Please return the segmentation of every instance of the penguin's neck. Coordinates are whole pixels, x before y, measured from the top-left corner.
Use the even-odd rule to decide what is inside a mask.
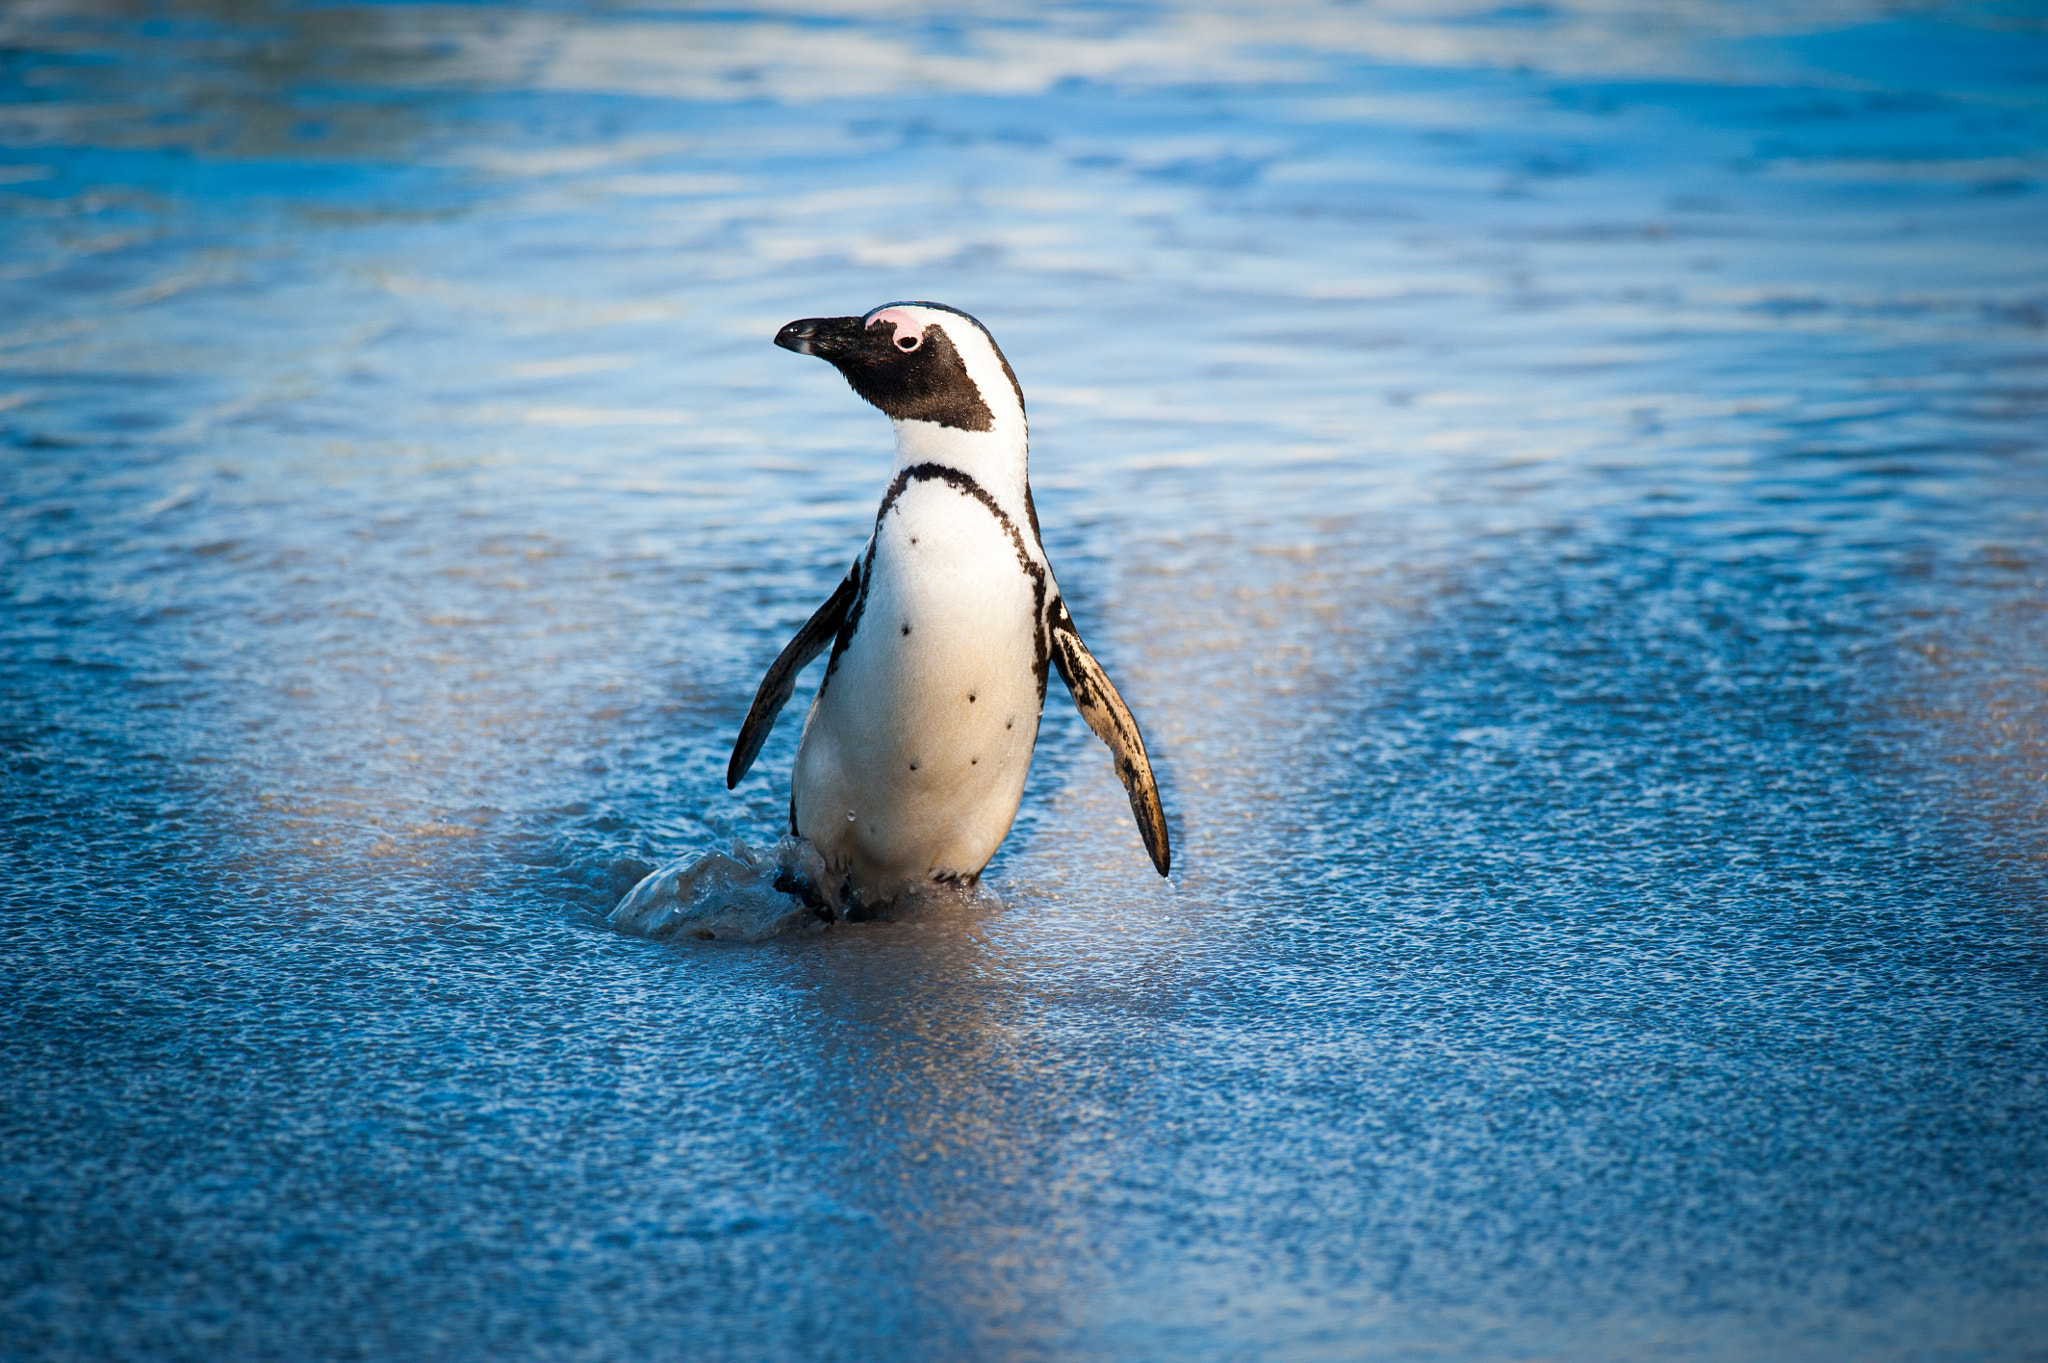
[[[1026,499],[1028,438],[1021,411],[999,413],[991,431],[975,432],[918,420],[894,420],[897,474],[921,464],[938,464],[968,475],[1005,505],[1006,510],[1021,510]]]

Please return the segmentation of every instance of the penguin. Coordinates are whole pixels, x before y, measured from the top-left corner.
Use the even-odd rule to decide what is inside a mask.
[[[1170,871],[1170,846],[1163,809],[1139,725],[1071,619],[1045,552],[1027,475],[1027,426],[1022,386],[991,334],[973,316],[936,303],[900,301],[856,317],[808,318],[781,327],[775,345],[832,363],[859,396],[892,419],[896,462],[867,541],[841,582],[770,664],[739,732],[726,772],[729,790],[748,773],[804,667],[829,648],[826,669],[805,723],[791,777],[790,826],[822,857],[827,883],[817,887],[830,910],[861,917],[921,885],[973,885],[1009,831],[1018,810],[1043,711],[1049,666],[1056,668],[1089,727],[1109,748],[1150,858],[1162,877]]]

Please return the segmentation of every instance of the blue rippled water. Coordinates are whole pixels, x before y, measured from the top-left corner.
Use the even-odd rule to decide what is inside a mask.
[[[2048,1359],[2048,23],[2037,5],[1869,3],[889,4],[778,0],[741,9],[25,0],[0,9],[0,800],[0,1354],[11,1359]],[[1146,725],[1177,844],[1173,881],[1152,875],[1105,757],[1055,684],[1031,789],[981,904],[748,947],[636,940],[603,922],[624,889],[666,859],[780,831],[794,722],[730,796],[724,758],[759,674],[864,538],[889,461],[886,425],[825,367],[768,345],[783,321],[938,298],[988,322],[1029,395],[1038,508],[1075,616]]]

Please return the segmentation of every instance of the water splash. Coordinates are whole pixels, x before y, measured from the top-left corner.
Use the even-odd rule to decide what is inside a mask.
[[[827,884],[822,858],[806,839],[786,834],[773,847],[760,852],[735,839],[731,853],[710,850],[677,859],[646,875],[619,903],[607,920],[621,931],[663,942],[680,938],[753,943],[797,932],[822,930],[838,915],[811,887]]]
[[[965,908],[999,903],[995,895],[976,884],[916,886],[883,905],[866,905],[843,890],[812,843],[800,836],[784,834],[772,848],[756,850],[736,838],[730,853],[710,850],[678,858],[643,877],[609,915],[608,921],[621,931],[659,941],[682,939],[750,943],[823,930],[836,922],[904,919],[943,907]]]

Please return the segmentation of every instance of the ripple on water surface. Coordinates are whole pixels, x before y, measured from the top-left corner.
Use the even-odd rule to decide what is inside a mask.
[[[2032,1358],[2048,1333],[2048,1025],[2042,929],[2048,650],[2048,374],[2041,26],[2015,9],[1710,5],[759,8],[746,14],[401,5],[143,10],[112,1],[0,14],[0,747],[6,853],[0,1099],[0,1350],[10,1357],[1405,1358]],[[1045,541],[1080,626],[1143,722],[1171,820],[1176,876],[1153,876],[1106,757],[1055,685],[1021,817],[976,902],[780,934],[760,852],[726,866],[751,944],[621,934],[605,918],[644,876],[712,849],[777,845],[802,693],[735,794],[722,788],[727,751],[763,668],[846,570],[887,474],[887,432],[828,370],[768,344],[783,321],[936,297],[988,322],[1028,393]]]

